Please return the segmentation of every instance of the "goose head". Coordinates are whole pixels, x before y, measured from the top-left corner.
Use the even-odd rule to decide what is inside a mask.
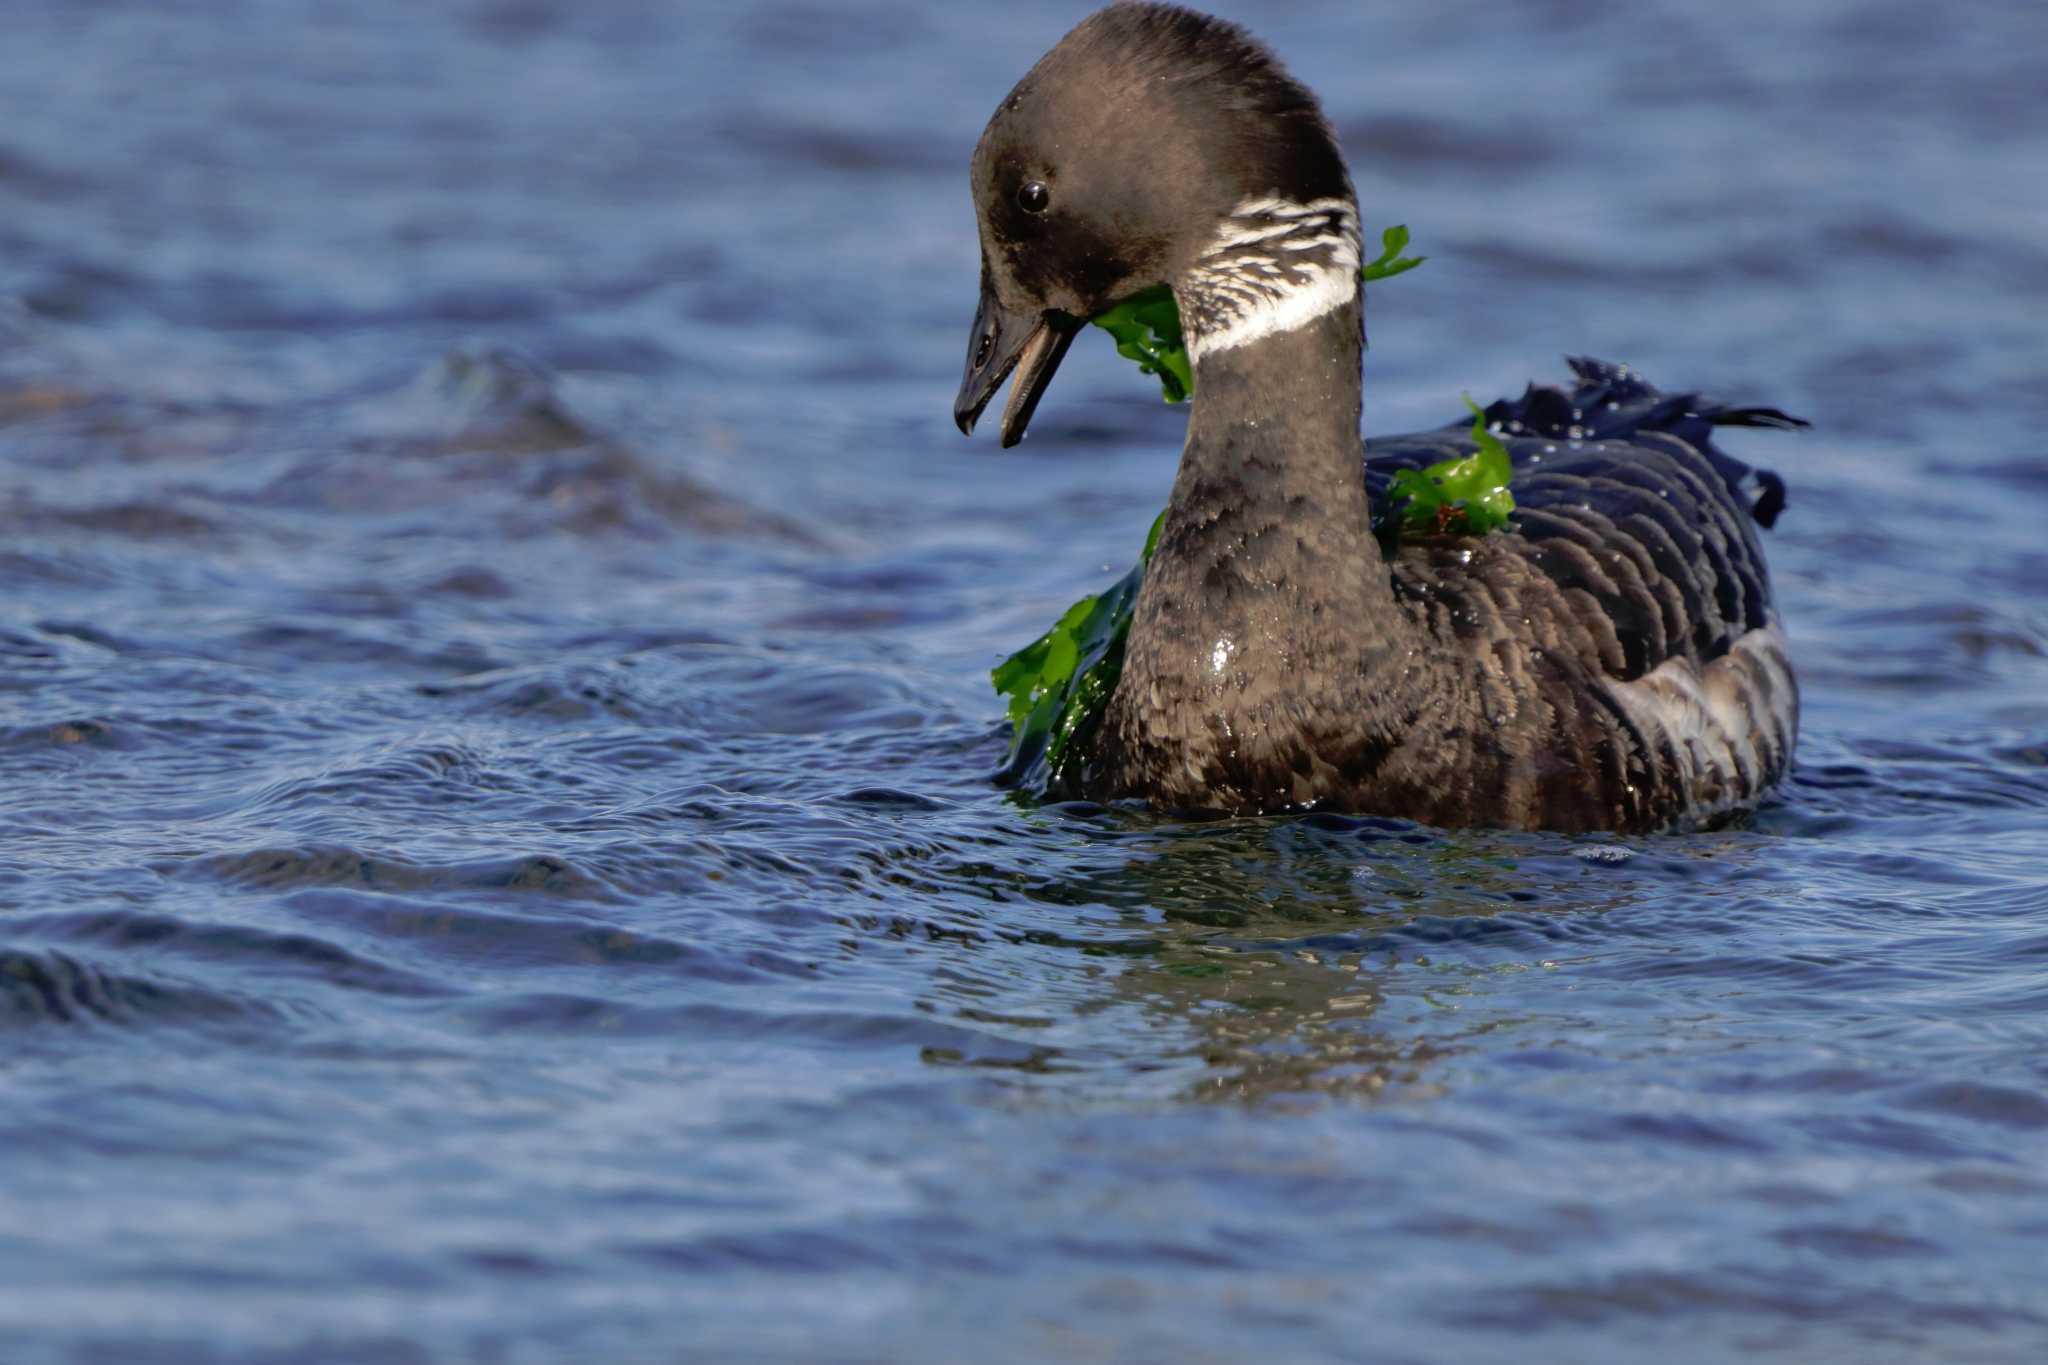
[[[1235,25],[1170,4],[1118,3],[1084,20],[1032,68],[997,108],[974,152],[970,176],[981,244],[981,290],[955,409],[956,423],[968,434],[1006,376],[1017,376],[1001,420],[1001,445],[1016,444],[1067,348],[1087,321],[1130,297],[1163,285],[1174,290],[1193,356],[1304,320],[1356,293],[1357,231],[1353,191],[1335,138],[1313,95],[1262,45]]]

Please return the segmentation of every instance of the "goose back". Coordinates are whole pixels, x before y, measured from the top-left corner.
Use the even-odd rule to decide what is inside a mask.
[[[1484,537],[1410,537],[1396,545],[1387,565],[1397,599],[1445,651],[1465,661],[1478,712],[1449,740],[1459,751],[1441,766],[1446,781],[1424,797],[1431,821],[1631,829],[1702,824],[1754,801],[1783,775],[1796,739],[1799,701],[1756,532],[1784,508],[1783,481],[1730,457],[1711,442],[1714,426],[1804,426],[1776,409],[1731,407],[1692,395],[1664,395],[1625,368],[1574,358],[1575,385],[1537,388],[1486,411],[1514,461],[1516,510],[1506,532]],[[1471,444],[1460,424],[1439,431],[1366,442],[1368,486],[1382,507],[1393,473],[1469,453]]]

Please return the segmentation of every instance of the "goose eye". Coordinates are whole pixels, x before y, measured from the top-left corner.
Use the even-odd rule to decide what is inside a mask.
[[[1048,189],[1044,183],[1037,181],[1030,181],[1021,186],[1017,193],[1017,202],[1023,210],[1034,215],[1044,213],[1049,206],[1050,198]]]

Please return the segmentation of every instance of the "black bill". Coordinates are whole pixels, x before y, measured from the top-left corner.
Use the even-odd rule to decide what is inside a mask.
[[[972,331],[965,370],[955,403],[955,420],[963,434],[971,434],[977,420],[1004,379],[1014,370],[1017,375],[1001,420],[1000,442],[1003,447],[1014,446],[1022,437],[1037,404],[1081,325],[1059,313],[1032,314],[1005,310],[994,295],[984,269],[980,299]]]

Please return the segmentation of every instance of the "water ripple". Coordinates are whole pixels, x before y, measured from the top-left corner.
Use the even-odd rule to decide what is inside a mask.
[[[11,1359],[605,1359],[961,1359],[2022,1358],[2048,1330],[2038,1267],[2047,1222],[2048,630],[2040,523],[2044,129],[2040,7],[1978,7],[1967,24],[1908,0],[1463,11],[1248,4],[1241,16],[1323,94],[1375,228],[1405,221],[1429,266],[1372,293],[1367,426],[1408,430],[1552,372],[1544,357],[1597,339],[1656,378],[1811,415],[1801,438],[1737,433],[1794,491],[1767,549],[1803,685],[1800,762],[1778,798],[1705,835],[1570,839],[1341,816],[1194,821],[1083,801],[1041,807],[990,785],[1006,744],[987,669],[1127,563],[1171,482],[1185,411],[1143,399],[1104,342],[1081,339],[1022,448],[967,447],[947,419],[978,262],[963,171],[990,104],[1074,15],[1046,8],[490,0],[447,6],[272,0],[254,24],[196,5],[12,5],[0,82],[0,761],[0,1321]]]

